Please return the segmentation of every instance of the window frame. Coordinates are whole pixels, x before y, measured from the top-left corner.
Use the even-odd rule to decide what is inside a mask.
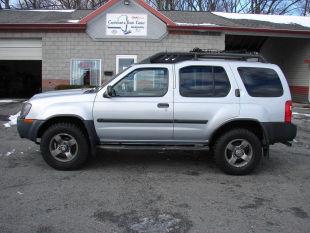
[[[116,82],[116,83],[112,85],[112,89],[115,86],[129,75],[134,72],[140,70],[150,70],[161,69],[165,69],[167,72],[167,89],[165,93],[163,95],[159,96],[111,96],[114,98],[131,98],[129,97],[138,98],[154,98],[163,97],[167,94],[169,90],[170,78],[169,73],[169,69],[166,67],[141,67],[136,69],[135,69],[128,73],[122,78]]]
[[[228,73],[224,66],[220,65],[214,65],[210,64],[206,65],[197,65],[193,64],[195,65],[190,65],[184,66],[180,68],[179,67],[178,75],[179,83],[178,87],[179,91],[179,95],[184,98],[226,98],[229,94],[231,92],[232,86],[231,81],[228,75]],[[181,90],[181,70],[188,67],[219,67],[223,69],[225,71],[228,83],[229,83],[229,88],[227,94],[224,96],[186,96],[182,95]],[[214,88],[215,90],[215,79],[213,78]],[[213,72],[213,76],[214,78],[214,70]]]
[[[95,59],[91,58],[89,59],[85,58],[81,59],[77,58],[71,58],[70,61],[70,85],[76,85],[71,81],[73,81],[72,76],[72,65],[73,61],[99,61],[99,82],[97,86],[100,87],[102,84],[102,59]]]
[[[283,96],[284,94],[284,89],[282,81],[279,74],[278,73],[275,69],[269,67],[265,67],[247,66],[238,66],[236,70],[237,70],[237,74],[238,74],[242,83],[245,88],[247,94],[252,98],[279,98]],[[254,96],[249,92],[248,88],[243,80],[242,76],[239,70],[239,68],[258,69],[272,70],[277,76],[281,86],[282,92],[282,94],[278,96]]]
[[[122,59],[133,59],[135,64],[136,62],[137,64],[137,55],[116,55],[116,74],[118,74],[120,72],[119,67],[119,60]]]

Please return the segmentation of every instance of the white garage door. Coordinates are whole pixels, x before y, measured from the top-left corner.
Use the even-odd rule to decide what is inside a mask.
[[[40,39],[0,39],[0,60],[42,60],[42,40]]]

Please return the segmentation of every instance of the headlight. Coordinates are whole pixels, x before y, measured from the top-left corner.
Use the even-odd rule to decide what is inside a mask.
[[[23,118],[25,118],[30,111],[32,106],[30,103],[24,103],[22,106],[20,117]]]

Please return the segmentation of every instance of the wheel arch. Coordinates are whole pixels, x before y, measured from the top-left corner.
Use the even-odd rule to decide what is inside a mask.
[[[88,134],[82,119],[81,117],[74,115],[57,115],[55,116],[49,117],[48,119],[44,121],[44,122],[39,128],[37,132],[36,138],[41,138],[45,131],[51,126],[58,123],[69,122],[77,125],[80,126],[83,131],[83,132]]]
[[[237,119],[230,120],[226,122],[221,125],[212,133],[210,137],[209,142],[210,147],[212,147],[219,136],[221,135],[229,130],[236,128],[244,128],[249,130],[255,133],[259,138],[264,146],[269,145],[269,139],[268,134],[266,130],[260,122],[255,119],[248,119],[250,118],[240,119],[241,118]]]
[[[39,128],[37,132],[36,138],[41,138],[45,131],[51,126],[58,123],[62,123],[67,122],[75,124],[79,126],[83,132],[87,137],[88,141],[89,141],[92,153],[93,155],[95,152],[95,146],[99,143],[99,139],[96,133],[94,124],[93,120],[85,120],[79,116],[73,114],[71,115],[59,115],[53,116],[47,119]]]

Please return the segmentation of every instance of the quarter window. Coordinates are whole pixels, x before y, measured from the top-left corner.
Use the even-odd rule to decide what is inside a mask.
[[[99,59],[72,59],[71,62],[71,76],[70,74],[71,79],[70,83],[73,85],[92,86],[100,86],[101,84],[101,60]]]
[[[215,66],[188,66],[180,69],[180,94],[185,97],[223,97],[227,96],[230,90],[230,83],[226,72],[223,67]]]
[[[272,69],[267,68],[247,67],[239,67],[238,70],[242,80],[249,95],[253,97],[279,97],[283,95],[283,88],[281,82],[277,73]]]
[[[113,86],[114,95],[118,97],[162,97],[167,93],[168,89],[168,78],[169,80],[168,71],[166,68],[142,68],[134,71],[127,75],[123,79]]]

